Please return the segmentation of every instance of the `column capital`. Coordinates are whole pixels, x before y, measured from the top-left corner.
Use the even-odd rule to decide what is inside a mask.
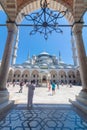
[[[76,35],[79,33],[82,33],[83,23],[75,23],[72,28],[72,32]]]
[[[10,32],[17,33],[18,29],[18,28],[15,22],[6,21],[8,22],[5,24],[7,24],[8,32]]]

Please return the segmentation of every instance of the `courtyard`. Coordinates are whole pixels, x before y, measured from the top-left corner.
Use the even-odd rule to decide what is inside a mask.
[[[59,89],[56,87],[55,93],[56,91],[55,95],[52,96],[52,91],[50,90],[49,92],[47,87],[36,87],[34,93],[33,103],[35,104],[39,103],[38,104],[40,103],[41,104],[70,104],[69,99],[75,100],[75,95],[78,95],[82,87],[80,86],[72,86],[72,88],[70,88],[70,86],[65,85],[61,86],[63,85],[59,85]],[[8,90],[10,94],[10,100],[15,100],[15,103],[19,104],[23,103],[27,104],[28,86],[27,88],[25,84],[23,87],[23,89],[22,93],[19,93],[20,86],[19,85],[15,85],[15,87],[12,86],[14,85],[12,85],[8,87]]]

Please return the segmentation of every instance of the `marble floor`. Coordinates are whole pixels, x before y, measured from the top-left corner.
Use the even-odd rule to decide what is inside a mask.
[[[79,117],[73,109],[71,105],[67,105],[49,104],[51,105],[45,104],[34,104],[33,108],[27,109],[26,104],[19,104],[21,105],[17,105],[13,110],[12,109],[9,113],[6,117],[6,118],[1,121],[0,124],[0,130],[87,130],[87,123]]]
[[[0,130],[87,130],[87,124],[86,120],[82,120],[84,119],[78,114],[77,113],[71,104],[68,99],[71,97],[73,98],[76,95],[74,94],[78,94],[81,89],[80,87],[67,88],[66,86],[61,87],[59,90],[56,90],[56,95],[52,96],[51,97],[51,92],[49,92],[48,93],[47,88],[42,88],[38,89],[38,88],[35,90],[34,101],[33,107],[31,108],[27,108],[27,100],[26,96],[27,92],[27,88],[25,88],[23,89],[23,93],[17,93],[18,90],[16,85],[16,87],[14,88],[9,88],[9,92],[11,93],[10,98],[15,99],[16,99],[15,105],[8,113],[0,122]],[[43,90],[43,93],[41,93],[41,90]]]

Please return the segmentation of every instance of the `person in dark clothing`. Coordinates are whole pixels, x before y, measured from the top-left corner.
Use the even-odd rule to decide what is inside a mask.
[[[24,82],[22,80],[20,83],[20,88],[19,93],[22,93]]]
[[[53,82],[51,83],[52,87],[52,95],[56,94],[55,93],[55,89],[56,85],[55,82]]]

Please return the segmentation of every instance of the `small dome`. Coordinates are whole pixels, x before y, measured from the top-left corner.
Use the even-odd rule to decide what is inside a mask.
[[[27,65],[22,67],[25,68],[31,69],[31,66]]]
[[[14,66],[17,68],[23,68],[21,65],[19,66]]]
[[[38,55],[49,55],[49,53],[45,52],[43,52]]]
[[[48,64],[45,63],[41,64],[41,66],[48,66],[46,65]]]
[[[22,64],[29,64],[32,63],[28,60],[27,60]]]
[[[32,67],[34,68],[38,68],[40,67],[36,65],[34,66]]]
[[[55,69],[57,67],[53,66],[50,66],[51,69]]]
[[[71,69],[72,67],[73,66],[68,66],[66,67]]]
[[[61,68],[65,68],[62,66],[58,66],[58,68],[63,69]]]
[[[66,64],[62,61],[59,61],[59,64]]]

